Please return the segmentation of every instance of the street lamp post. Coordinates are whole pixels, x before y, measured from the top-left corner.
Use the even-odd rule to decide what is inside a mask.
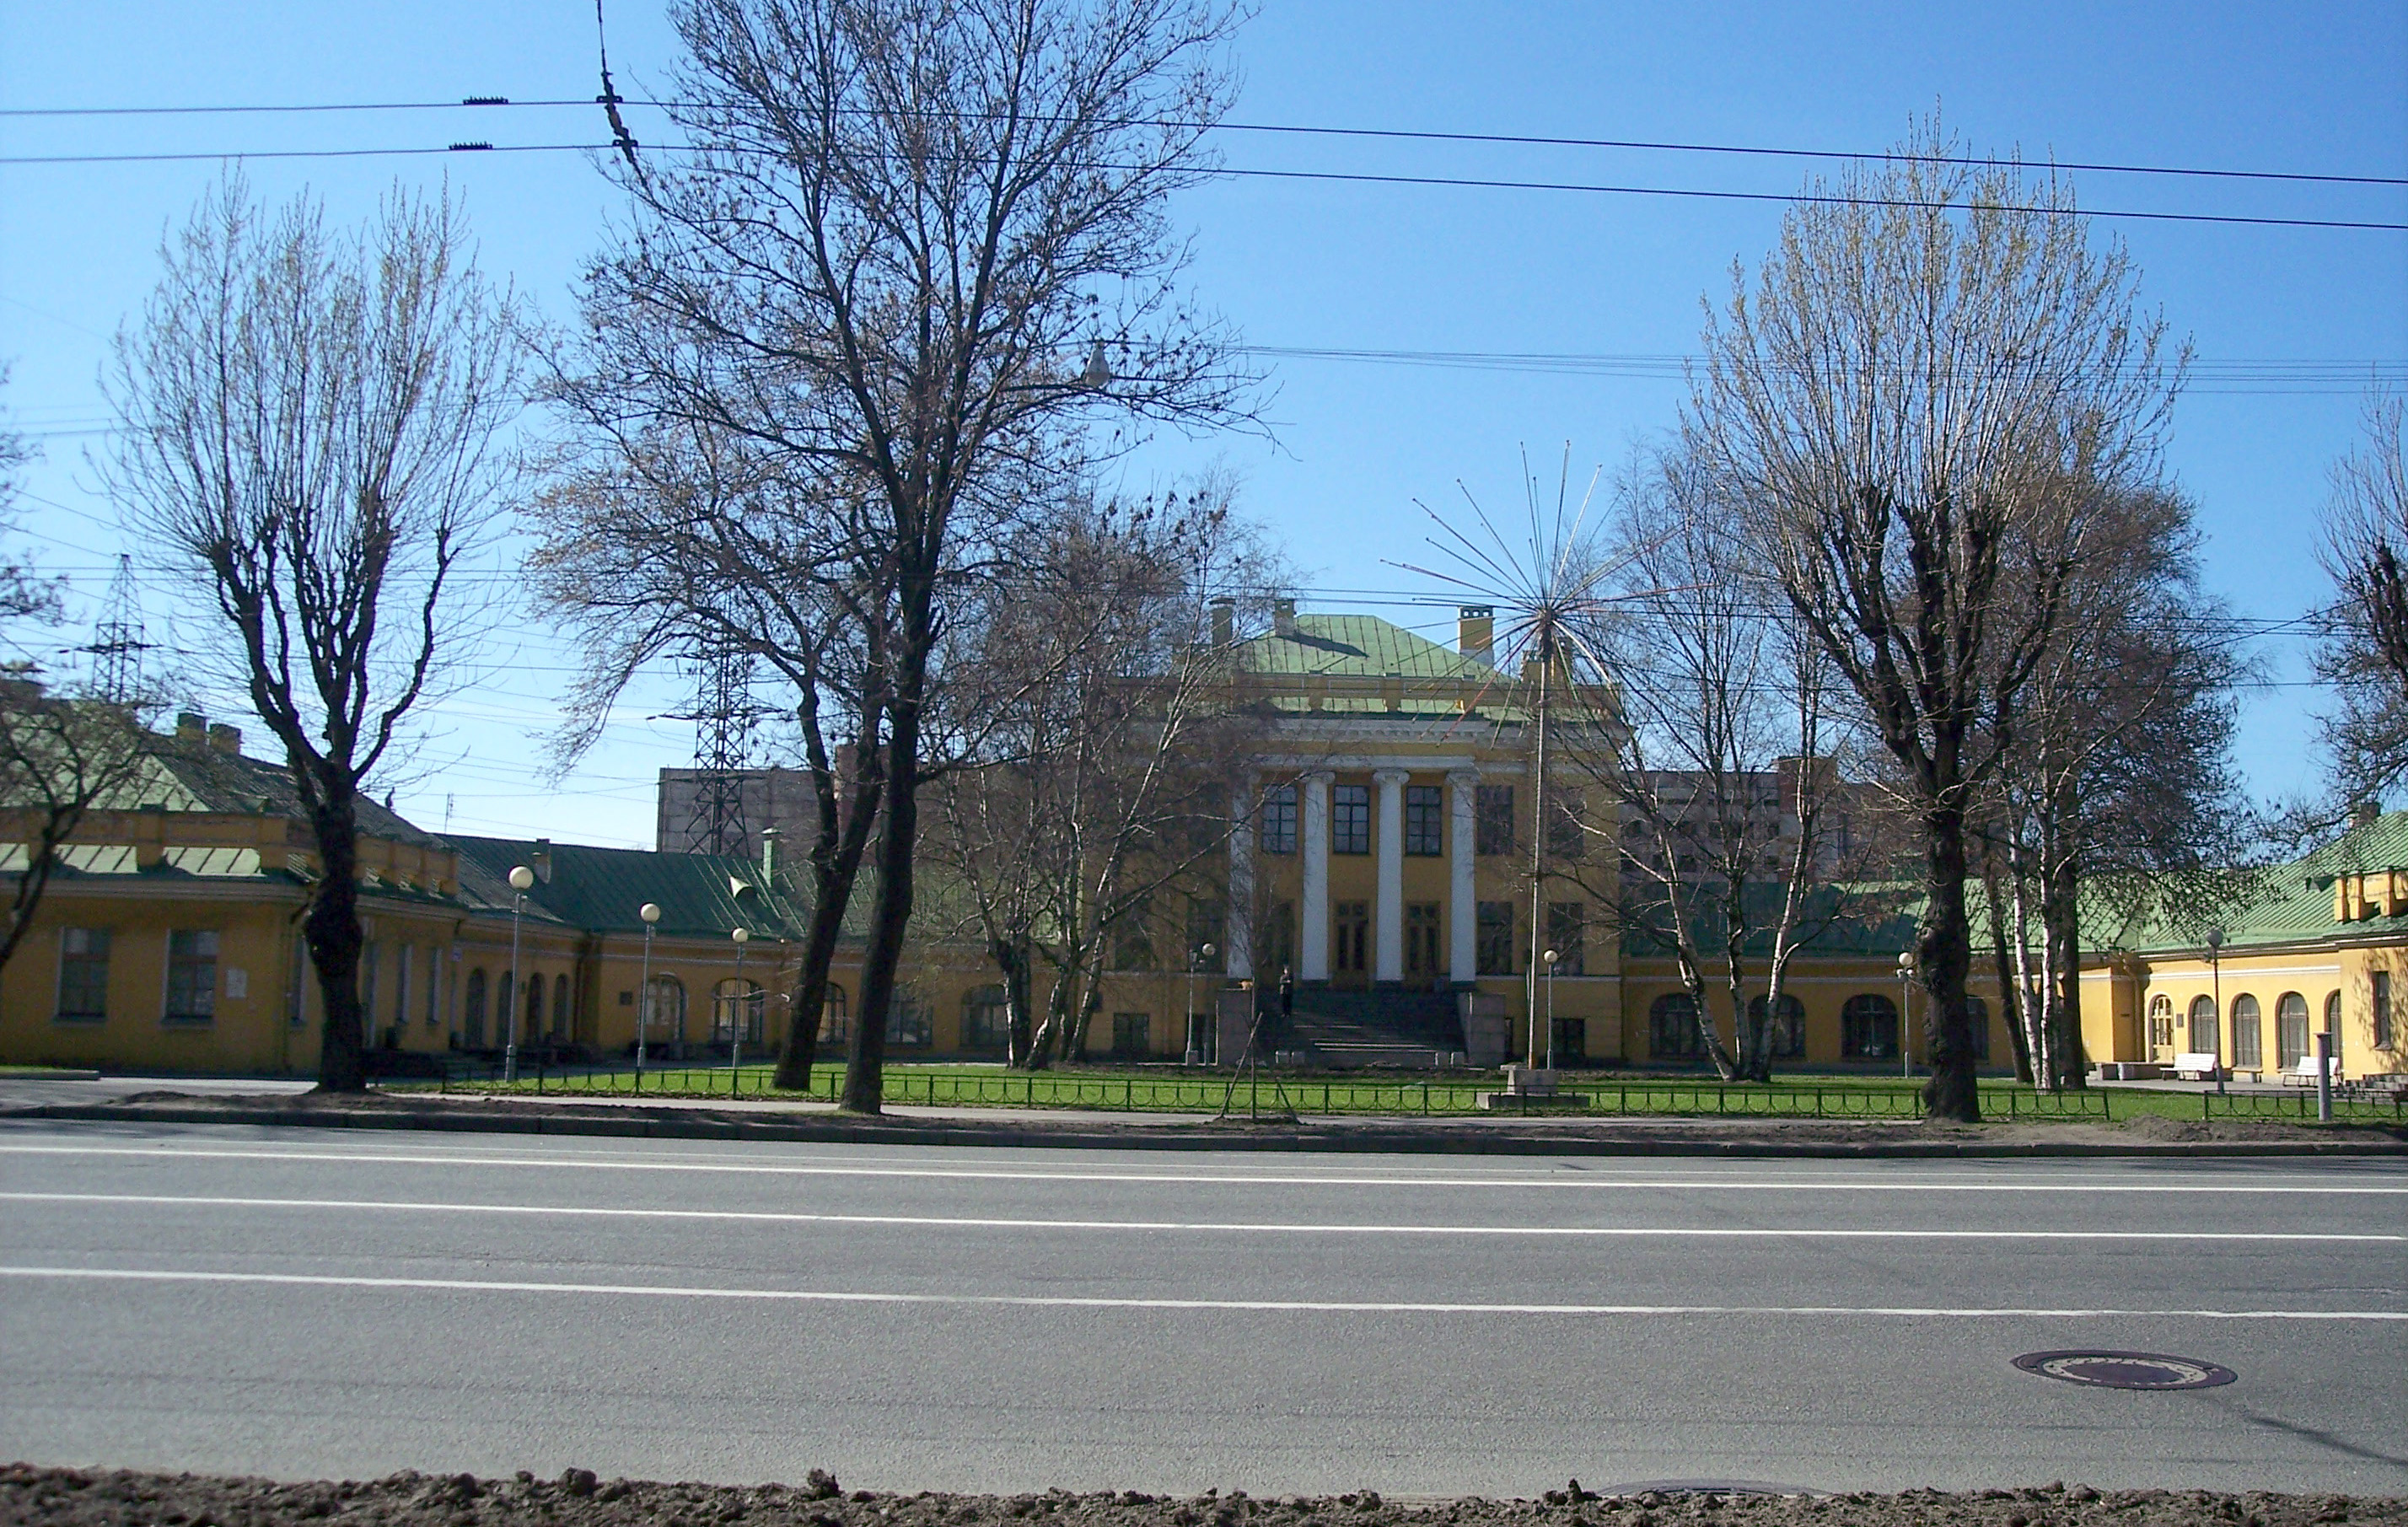
[[[2211,1033],[2214,1043],[2214,1077],[2217,1094],[2224,1095],[2227,1091],[2224,1062],[2225,1036],[2225,1017],[2220,996],[2220,951],[2226,937],[2221,927],[2209,929],[2205,940],[2212,974],[2212,986],[2214,1013]]]
[[[1897,964],[1900,991],[1899,1042],[1901,1058],[1901,1075],[1905,1080],[1913,1077],[1910,1042],[1911,984],[1916,964],[1914,952],[1908,950],[1900,952]]]
[[[1197,946],[1191,958],[1187,992],[1187,1015],[1185,1054],[1183,1058],[1189,1065],[1199,1063],[1202,1053],[1201,1037],[1197,1027],[1196,996],[1196,979],[1199,966],[1207,966],[1218,950],[1214,944],[1206,942]]]
[[[736,1096],[740,1081],[740,1051],[743,1030],[750,1015],[749,991],[743,977],[744,958],[750,935],[745,928],[738,926],[732,929],[731,936],[736,947],[735,1008],[731,1024],[731,1096]]]
[[[654,931],[663,912],[657,904],[648,901],[639,906],[638,915],[643,924],[643,949],[637,1019],[636,1071],[636,1088],[639,1092],[646,1059],[646,1038],[652,1007],[652,993],[650,985],[650,967]]]
[[[1545,1051],[1548,1071],[1552,1073],[1555,1068],[1555,1029],[1553,1016],[1553,989],[1556,969],[1560,957],[1559,951],[1548,947],[1541,955],[1545,976],[1545,1018],[1547,1029]]]
[[[513,890],[512,939],[505,1063],[505,1082],[514,1082],[517,1078],[517,1061],[519,1017],[523,1000],[520,979],[520,928],[525,893],[534,884],[534,872],[527,867],[520,864],[509,871],[508,880]]]

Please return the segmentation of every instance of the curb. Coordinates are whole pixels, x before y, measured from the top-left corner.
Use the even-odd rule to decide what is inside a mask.
[[[2408,1141],[2008,1142],[1948,1141],[1789,1142],[1555,1136],[1462,1131],[1451,1133],[1352,1126],[1266,1131],[1165,1126],[1127,1131],[815,1118],[772,1121],[695,1112],[671,1115],[478,1114],[449,1110],[375,1112],[338,1108],[199,1108],[165,1104],[52,1104],[0,1110],[0,1118],[137,1123],[202,1124],[656,1139],[732,1140],[1037,1148],[1180,1151],[1262,1151],[1455,1155],[1853,1159],[2300,1157],[2408,1157]]]

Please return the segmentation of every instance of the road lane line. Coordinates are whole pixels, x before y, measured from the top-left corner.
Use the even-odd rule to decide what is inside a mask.
[[[1268,1175],[1237,1173],[1059,1172],[993,1168],[870,1167],[833,1163],[633,1160],[575,1156],[510,1156],[351,1152],[0,1143],[0,1155],[132,1157],[149,1160],[209,1160],[527,1168],[564,1168],[627,1172],[1090,1183],[1479,1188],[1484,1188],[1778,1191],[1966,1192],[2028,1192],[2158,1195],[2259,1193],[2408,1197],[2408,1185],[2337,1184],[2296,1176],[2251,1181],[2094,1183],[2046,1177],[2009,1181],[1855,1182],[1829,1178],[1756,1179],[1597,1177],[1429,1177],[1318,1174]]]
[[[479,1215],[956,1229],[1297,1234],[1651,1238],[1882,1239],[1997,1241],[2076,1241],[2404,1244],[2408,1234],[2373,1232],[2166,1232],[2020,1229],[1962,1230],[1810,1227],[1521,1226],[1090,1219],[850,1214],[819,1212],[676,1209],[670,1208],[19,1191],[0,1191],[0,1202]]]
[[[1887,1318],[2182,1318],[2228,1321],[2408,1322],[2408,1311],[2268,1309],[2264,1310],[1812,1305],[1804,1306],[1194,1299],[1050,1295],[959,1294],[581,1283],[383,1276],[0,1265],[0,1277],[42,1280],[237,1285],[449,1292],[563,1294],[752,1302],[999,1307],[1364,1314],[1545,1315],[1618,1317],[1706,1316],[1798,1318],[1867,1317]]]

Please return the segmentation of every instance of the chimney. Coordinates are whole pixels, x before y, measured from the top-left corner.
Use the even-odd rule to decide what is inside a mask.
[[[1228,646],[1234,641],[1234,599],[1227,597],[1216,597],[1209,602],[1211,641],[1215,646]]]
[[[1484,605],[1462,605],[1458,612],[1458,651],[1461,655],[1484,663],[1491,661],[1494,633],[1493,607]]]
[[[550,884],[552,878],[552,865],[550,838],[540,838],[535,841],[535,845],[529,858],[529,866],[534,872],[539,883]]]
[[[186,712],[178,713],[176,727],[176,735],[179,742],[196,744],[204,742],[208,725],[205,717],[202,713]]]
[[[1274,633],[1283,636],[1293,636],[1296,632],[1296,601],[1292,598],[1280,598],[1274,601]]]
[[[2380,801],[2372,799],[2365,799],[2358,801],[2351,807],[2351,828],[2356,829],[2371,827],[2380,818],[2382,809]]]
[[[781,833],[773,826],[763,829],[761,835],[760,864],[764,881],[772,881],[777,872],[777,845]]]
[[[241,730],[231,724],[210,724],[207,729],[210,746],[216,751],[229,755],[238,755],[241,742]]]

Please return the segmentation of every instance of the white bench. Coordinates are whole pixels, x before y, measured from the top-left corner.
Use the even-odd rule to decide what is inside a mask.
[[[2190,1052],[2177,1054],[2172,1069],[2179,1079],[2192,1081],[2212,1080],[2216,1078],[2221,1069],[2218,1057],[2212,1053]]]
[[[2292,1066],[2280,1073],[2280,1079],[2284,1086],[2315,1087],[2317,1079],[2317,1059],[2312,1056],[2303,1056]],[[2340,1058],[2334,1057],[2328,1061],[2329,1074],[2332,1082],[2337,1085],[2343,1080]]]

